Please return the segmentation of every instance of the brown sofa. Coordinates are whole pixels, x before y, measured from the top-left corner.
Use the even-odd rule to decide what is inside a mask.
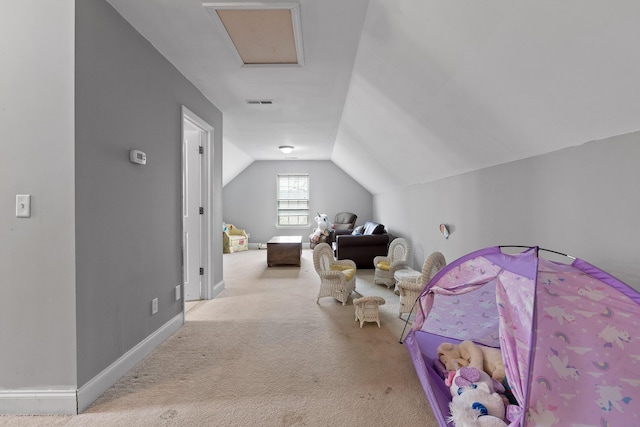
[[[320,236],[317,242],[310,238],[310,248],[314,249],[317,244],[321,243],[325,243],[332,245],[335,240],[336,235],[350,234],[354,231],[357,215],[350,212],[340,212],[334,215],[334,221],[331,225],[332,227],[329,231],[329,236]]]
[[[388,249],[390,242],[396,237],[386,232],[384,225],[370,221],[367,221],[364,225],[357,227],[352,234],[346,235],[336,235],[334,245],[335,254],[337,259],[348,259],[353,260],[356,264],[357,268],[368,269],[374,269],[373,260],[376,256],[388,254]]]

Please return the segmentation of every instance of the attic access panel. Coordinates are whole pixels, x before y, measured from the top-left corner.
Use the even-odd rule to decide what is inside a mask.
[[[240,3],[228,2],[204,2],[203,6],[214,21],[218,23],[228,43],[233,49],[243,66],[304,65],[303,57],[299,7],[298,3],[292,2],[277,2],[273,3],[259,2]]]

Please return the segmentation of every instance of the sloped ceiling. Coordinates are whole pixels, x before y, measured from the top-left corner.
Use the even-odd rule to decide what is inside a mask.
[[[640,51],[635,46],[640,34],[640,3],[629,1],[420,1],[387,2],[371,0],[332,159],[374,193],[423,182],[540,154],[640,129],[639,83]],[[368,167],[353,167],[355,157]]]
[[[483,0],[299,0],[305,60],[303,67],[240,67],[220,31],[197,0],[107,0],[224,113],[224,184],[232,179],[254,160],[282,160],[276,146],[290,143],[297,148],[290,156],[303,160],[330,159],[374,194],[566,148],[595,140],[640,130],[640,49],[640,2],[633,0],[529,0],[525,1]],[[271,107],[246,105],[245,99],[274,99]]]

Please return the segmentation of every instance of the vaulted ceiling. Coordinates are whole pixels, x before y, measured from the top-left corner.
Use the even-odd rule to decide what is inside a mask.
[[[256,160],[281,160],[287,158],[303,160],[330,159],[374,194],[542,154],[613,136],[640,130],[640,2],[633,0],[320,0],[232,2],[203,1],[224,6],[295,8],[299,13],[302,65],[245,66],[221,24],[201,0],[107,0],[224,114],[224,184]],[[294,145],[293,153],[285,155],[276,149],[281,145]],[[247,103],[247,100],[266,100],[272,103]]]

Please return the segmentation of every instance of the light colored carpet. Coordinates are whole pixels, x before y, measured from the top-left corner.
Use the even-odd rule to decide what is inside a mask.
[[[381,329],[374,323],[365,323],[362,330],[354,319],[354,309],[351,298],[346,306],[327,296],[315,304],[320,281],[313,269],[312,250],[304,248],[301,267],[266,267],[266,250],[256,250],[224,255],[224,279],[227,287],[216,299],[188,304],[185,325],[81,414],[74,416],[0,416],[0,425],[7,426],[344,426],[437,426],[406,349],[398,342],[405,323],[397,317],[398,297],[384,286],[373,284],[373,270],[358,270],[356,290],[362,295],[380,295],[388,302],[380,307]]]

